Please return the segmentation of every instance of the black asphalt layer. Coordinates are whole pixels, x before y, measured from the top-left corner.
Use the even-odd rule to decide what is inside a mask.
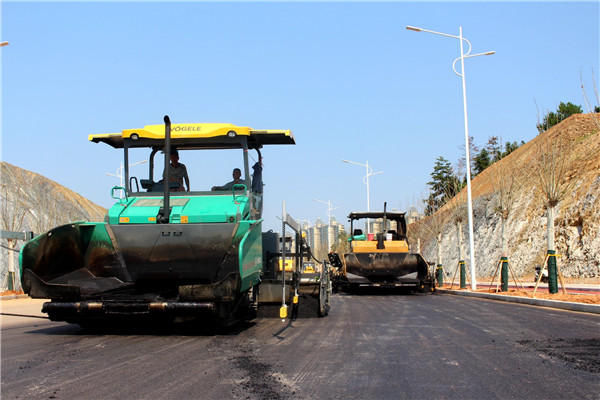
[[[255,321],[225,332],[186,326],[177,326],[159,330],[146,328],[98,332],[86,331],[75,325],[25,318],[23,324],[2,328],[1,399],[388,399],[598,399],[600,391],[600,316],[448,295],[382,295],[368,293],[360,295],[337,294],[333,297],[330,315],[325,318],[300,318],[292,322],[262,316]]]

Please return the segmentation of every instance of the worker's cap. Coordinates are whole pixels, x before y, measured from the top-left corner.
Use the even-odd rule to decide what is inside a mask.
[[[171,148],[170,151],[170,155],[172,155],[179,156],[178,151],[176,148]]]

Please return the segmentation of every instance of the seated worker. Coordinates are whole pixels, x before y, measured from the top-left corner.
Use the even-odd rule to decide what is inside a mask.
[[[188,176],[187,170],[184,164],[179,163],[179,157],[177,149],[171,149],[170,158],[171,163],[169,165],[169,179],[171,183],[178,183],[178,188],[172,188],[171,191],[186,191],[184,187],[184,180],[188,191],[190,191],[190,184]],[[164,171],[163,176],[164,178]]]
[[[234,168],[232,174],[233,180],[229,182],[222,186],[214,186],[210,189],[213,191],[222,190],[231,190],[234,184],[245,184],[245,181],[241,179],[241,170],[238,168]]]

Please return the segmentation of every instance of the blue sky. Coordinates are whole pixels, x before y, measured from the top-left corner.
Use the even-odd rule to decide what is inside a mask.
[[[371,178],[371,208],[406,208],[424,196],[435,158],[441,155],[455,163],[462,154],[464,141],[461,82],[451,69],[452,62],[459,54],[458,40],[405,30],[407,24],[458,35],[459,25],[473,45],[473,53],[495,50],[495,55],[465,60],[470,130],[477,144],[484,144],[492,134],[506,141],[531,140],[536,134],[536,101],[542,111],[556,108],[561,100],[584,105],[580,85],[581,72],[591,95],[592,71],[599,73],[599,3],[536,3],[423,2],[347,3],[211,3],[201,2],[159,3],[155,2],[43,3],[2,2],[1,39],[12,43],[1,49],[2,81],[2,160],[47,176],[105,207],[111,206],[110,189],[118,180],[105,174],[118,168],[122,153],[104,145],[87,142],[88,133],[114,132],[162,122],[162,115],[169,114],[173,122],[228,122],[260,129],[292,129],[298,145],[265,148],[265,227],[277,229],[282,200],[286,200],[289,212],[299,220],[327,219],[327,207],[312,199],[331,200],[338,208],[332,213],[341,222],[350,211],[367,209],[363,169],[342,163],[343,158],[370,164],[385,173]],[[223,183],[230,179],[230,162],[215,166],[215,160],[180,160],[189,165],[193,190]]]

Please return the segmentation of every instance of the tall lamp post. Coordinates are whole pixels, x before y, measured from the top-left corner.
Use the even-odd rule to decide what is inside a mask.
[[[452,68],[455,73],[462,79],[463,105],[464,112],[465,142],[467,181],[468,209],[469,241],[470,258],[471,286],[472,290],[476,290],[476,273],[474,253],[474,239],[473,220],[472,197],[471,184],[470,161],[468,122],[467,108],[466,87],[464,63],[464,59],[478,56],[495,54],[495,51],[491,51],[474,54],[470,54],[471,50],[471,42],[462,36],[462,26],[459,26],[459,36],[434,31],[422,28],[411,26],[406,26],[406,29],[418,32],[425,32],[452,38],[459,39],[460,47],[460,56],[453,61]],[[456,71],[455,64],[460,59],[461,67],[461,72]],[[463,41],[467,43],[468,49],[465,53],[464,49]]]
[[[365,164],[357,162],[343,159],[343,162],[359,166],[366,168],[366,174],[364,178],[363,177],[363,182],[366,183],[367,201],[367,212],[370,212],[370,198],[369,181],[369,177],[374,175],[383,174],[383,171],[378,171],[374,172],[372,167],[368,167],[370,166],[367,160]],[[367,233],[371,233],[370,230],[370,221],[367,217]]]
[[[123,162],[122,161],[119,168],[117,168],[116,173],[108,173],[107,171],[106,175],[111,176],[118,178],[119,178],[121,187],[124,187],[125,182],[124,181],[124,176],[123,172],[124,168]],[[136,162],[132,164],[129,164],[129,168],[134,166],[143,164],[147,162],[147,160],[141,160],[143,161]]]

